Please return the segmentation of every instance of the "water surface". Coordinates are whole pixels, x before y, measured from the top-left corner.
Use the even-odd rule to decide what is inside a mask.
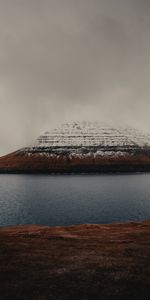
[[[67,225],[87,223],[102,223],[121,222],[133,220],[137,221],[146,219],[150,219],[150,174],[112,175],[14,175],[0,174],[0,226],[20,224],[27,224],[60,225]]]

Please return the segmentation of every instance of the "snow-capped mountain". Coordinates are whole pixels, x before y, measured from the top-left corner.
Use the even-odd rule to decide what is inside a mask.
[[[37,152],[55,153],[58,154],[67,153],[71,155],[80,154],[84,154],[93,153],[99,155],[105,155],[106,151],[110,155],[114,155],[114,153],[123,153],[128,152],[132,153],[137,150],[143,148],[150,146],[150,135],[142,133],[138,130],[129,127],[127,128],[116,128],[96,122],[88,122],[78,122],[66,123],[59,127],[50,131],[45,132],[43,135],[39,136],[33,145],[25,150],[27,153],[30,152],[32,153]]]
[[[76,122],[66,123],[55,129],[46,132],[38,137],[34,143],[29,147],[23,148],[15,152],[4,157],[0,158],[0,171],[29,172],[87,172],[120,171],[135,171],[150,170],[150,135],[136,129],[132,128],[113,127],[108,125],[96,122],[88,122]]]

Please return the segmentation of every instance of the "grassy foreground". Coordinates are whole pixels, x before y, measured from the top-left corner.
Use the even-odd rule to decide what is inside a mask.
[[[0,299],[43,300],[64,299],[73,300],[71,299],[84,300],[89,299],[94,300],[99,299],[103,300],[112,299],[150,299],[150,221],[139,223],[113,224],[109,225],[85,225],[65,227],[49,227],[29,225],[3,228],[0,229]]]

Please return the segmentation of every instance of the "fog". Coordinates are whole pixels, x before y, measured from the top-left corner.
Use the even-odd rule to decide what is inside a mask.
[[[95,120],[104,121],[111,124],[128,124],[145,130],[150,131],[150,46],[150,1],[146,0],[13,0],[0,0],[0,155],[7,153],[30,144],[41,133],[64,122],[75,120]]]

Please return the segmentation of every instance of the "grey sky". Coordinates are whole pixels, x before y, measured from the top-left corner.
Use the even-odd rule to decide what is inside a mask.
[[[150,131],[150,35],[150,0],[0,0],[0,154],[4,154],[23,146],[30,144],[32,140],[43,131],[65,121],[86,119],[93,120],[100,120],[112,123],[127,123]]]

